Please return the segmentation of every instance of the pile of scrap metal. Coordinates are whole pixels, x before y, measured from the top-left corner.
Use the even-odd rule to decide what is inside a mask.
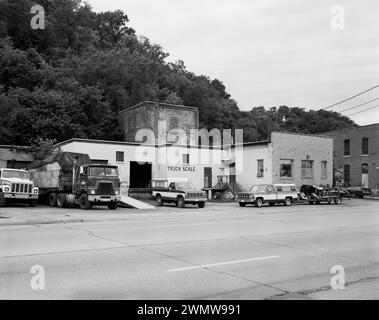
[[[330,204],[336,204],[338,205],[342,203],[342,194],[340,190],[331,188],[327,189],[322,187],[318,187],[311,185],[302,185],[300,189],[300,193],[298,195],[299,200],[307,201],[311,204],[319,204],[323,202]]]

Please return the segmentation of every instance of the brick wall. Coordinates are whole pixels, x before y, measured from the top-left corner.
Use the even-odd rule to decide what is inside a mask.
[[[333,139],[327,137],[307,135],[273,132],[271,137],[272,141],[273,157],[273,183],[295,183],[298,187],[304,184],[313,185],[325,185],[327,184],[332,185],[333,181]],[[280,176],[280,168],[281,160],[292,160],[292,177],[290,178]],[[309,160],[313,162],[313,176],[308,178],[302,176],[301,164],[302,160]],[[326,160],[327,169],[326,178],[322,178],[321,169],[321,162]]]
[[[345,165],[350,165],[350,186],[362,186],[362,164],[368,164],[368,177],[369,187],[373,189],[379,188],[379,161],[379,124],[376,124],[367,126],[357,127],[326,133],[334,138],[334,168],[338,175],[343,175]],[[368,138],[368,155],[362,155],[362,138]],[[350,140],[350,156],[344,156],[344,140]]]
[[[125,141],[134,142],[137,131],[144,128],[153,130],[156,140],[158,137],[158,129],[159,121],[166,121],[166,135],[172,128],[179,128],[185,131],[189,136],[190,129],[198,129],[198,112],[197,108],[181,106],[150,102],[145,102],[120,112],[119,117],[119,123],[124,133]]]

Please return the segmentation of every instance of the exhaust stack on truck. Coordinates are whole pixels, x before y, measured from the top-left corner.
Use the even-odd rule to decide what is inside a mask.
[[[87,210],[96,205],[108,206],[109,209],[113,210],[117,209],[120,199],[120,183],[117,166],[92,164],[89,156],[85,154],[66,152],[59,152],[42,161],[35,162],[29,171],[31,179],[39,189],[40,200],[43,200],[53,207],[57,206],[63,208],[79,205],[81,209]]]

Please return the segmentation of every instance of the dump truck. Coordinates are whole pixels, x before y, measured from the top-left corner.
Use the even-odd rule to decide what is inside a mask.
[[[109,209],[113,210],[117,209],[120,199],[120,183],[117,166],[98,164],[91,164],[91,158],[86,154],[59,151],[42,161],[38,161],[32,164],[29,170],[30,178],[39,189],[39,197],[40,201],[47,203],[51,206],[63,208],[78,206],[83,210],[87,210],[94,206],[108,206]]]
[[[38,188],[34,186],[33,182],[30,180],[28,171],[18,169],[0,168],[0,207],[3,207],[12,202],[15,203],[28,203],[30,207],[34,207],[37,201],[39,192]]]

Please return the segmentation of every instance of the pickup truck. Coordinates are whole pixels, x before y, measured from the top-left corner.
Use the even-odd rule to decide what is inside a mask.
[[[291,206],[294,201],[295,203],[298,199],[298,192],[295,184],[265,184],[263,185],[255,185],[247,192],[242,192],[237,195],[238,202],[241,207],[245,207],[247,204],[253,204],[257,207],[261,207],[264,203],[268,203],[270,206],[274,205],[278,203],[282,203],[286,206]]]
[[[207,195],[204,191],[196,189],[187,179],[175,178],[169,179],[157,179],[152,181],[152,193],[153,197],[156,201],[157,206],[161,206],[165,203],[175,203],[179,208],[184,208],[186,204],[198,205],[200,208],[204,208],[207,199]]]

